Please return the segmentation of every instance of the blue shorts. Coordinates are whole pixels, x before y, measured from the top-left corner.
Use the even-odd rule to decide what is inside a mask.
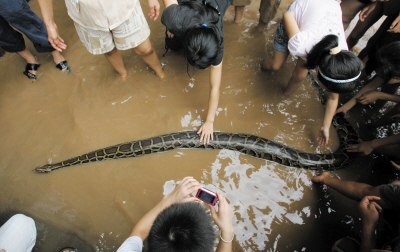
[[[288,46],[289,37],[284,29],[283,24],[283,20],[279,23],[275,36],[273,46],[275,50],[281,52],[285,53],[289,53]],[[285,12],[285,13],[289,10],[290,6],[289,6]]]

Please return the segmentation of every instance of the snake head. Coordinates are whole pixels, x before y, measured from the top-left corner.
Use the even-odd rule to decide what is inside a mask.
[[[52,171],[51,166],[52,168],[52,166],[48,164],[40,167],[38,167],[34,169],[36,172],[43,173],[48,173]]]

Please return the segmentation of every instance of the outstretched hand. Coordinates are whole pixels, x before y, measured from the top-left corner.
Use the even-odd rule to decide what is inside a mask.
[[[388,32],[395,33],[400,33],[400,13],[399,16],[395,19],[391,25],[389,30],[387,30]]]
[[[206,121],[201,127],[197,133],[197,134],[201,134],[200,138],[200,142],[203,142],[204,144],[208,144],[210,143],[210,139],[213,140],[213,124],[212,122],[208,122]]]
[[[360,21],[365,21],[365,20],[368,16],[375,8],[377,3],[375,2],[376,3],[372,3],[368,5],[360,12],[359,17]]]
[[[148,14],[149,18],[154,20],[154,21],[159,17],[160,11],[160,5],[158,1],[159,0],[148,0],[149,8],[150,8],[150,12]]]
[[[335,114],[341,113],[345,114],[343,115],[346,116],[348,111],[350,110],[350,108],[346,106],[346,104],[342,106],[336,110]]]
[[[168,194],[165,198],[168,202],[169,205],[180,203],[185,203],[189,202],[198,201],[198,199],[194,197],[187,197],[191,194],[199,189],[203,187],[197,180],[192,177],[186,177],[182,179],[182,180],[175,188],[172,193]]]
[[[371,141],[367,141],[358,144],[352,145],[350,145],[346,148],[348,152],[360,152],[364,154],[362,155],[367,155],[371,154],[374,149],[374,148]]]
[[[367,92],[366,92],[356,99],[357,102],[363,105],[366,105],[371,103],[381,98],[380,97],[381,92],[377,91],[369,91]]]
[[[54,23],[50,25],[46,25],[46,27],[48,34],[48,39],[53,48],[60,52],[61,52],[67,48],[66,44],[65,44],[63,39],[59,36],[58,32],[58,28],[56,24]]]
[[[319,143],[319,145],[323,145],[324,146],[328,144],[329,140],[329,132],[330,134],[329,130],[330,130],[329,128],[325,128],[323,125],[320,130],[319,135],[317,139]]]

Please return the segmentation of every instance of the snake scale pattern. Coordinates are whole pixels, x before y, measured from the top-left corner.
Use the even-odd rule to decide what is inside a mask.
[[[328,154],[311,154],[295,150],[285,145],[260,137],[254,135],[233,133],[214,132],[214,140],[207,145],[205,145],[199,141],[199,135],[194,131],[185,131],[168,134],[148,139],[130,142],[116,145],[101,149],[76,157],[54,164],[48,164],[34,169],[38,172],[48,172],[65,167],[92,162],[107,160],[142,156],[153,153],[157,153],[175,149],[189,148],[210,149],[227,149],[237,151],[258,158],[274,161],[283,165],[301,168],[327,170],[333,170],[342,168],[348,164],[353,154],[346,151],[346,145],[358,143],[358,135],[346,119],[341,114],[335,116],[333,120],[333,124],[338,134],[340,142],[340,147],[336,152]]]

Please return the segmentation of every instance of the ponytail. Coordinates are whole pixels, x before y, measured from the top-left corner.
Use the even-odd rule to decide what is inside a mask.
[[[218,55],[220,50],[220,45],[223,43],[221,34],[217,26],[220,16],[220,14],[217,7],[214,7],[205,1],[201,3],[197,1],[186,1],[179,4],[182,6],[186,6],[194,10],[197,14],[192,17],[191,18],[186,28],[185,39],[183,45],[185,58],[188,63],[196,68],[203,69],[207,68],[214,62]]]
[[[318,74],[318,78],[321,82],[330,92],[339,93],[345,93],[353,91],[356,87],[358,83],[358,78],[360,75],[362,68],[362,62],[353,53],[346,50],[340,50],[337,35],[326,35],[320,42],[315,45],[307,56],[307,61],[304,67],[309,70],[317,68],[319,69]]]

